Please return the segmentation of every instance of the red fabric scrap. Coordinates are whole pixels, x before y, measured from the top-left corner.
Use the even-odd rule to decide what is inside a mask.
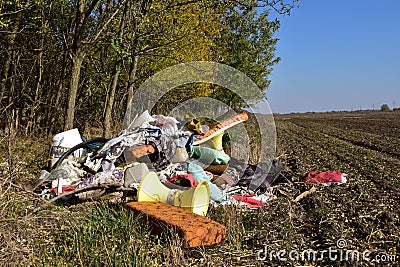
[[[193,188],[197,186],[198,184],[198,183],[191,174],[185,174],[181,175],[177,175],[172,177],[168,179],[167,180],[164,184],[167,185],[168,183],[177,184],[179,179],[187,180],[190,184],[190,188]]]
[[[62,193],[75,190],[76,188],[76,186],[68,186],[64,187],[63,185],[62,189]],[[49,192],[53,192],[53,193],[57,194],[58,190],[57,187],[53,187],[55,188],[51,188],[49,191]]]
[[[337,171],[316,172],[314,172],[316,171],[312,172],[309,172],[307,176],[303,181],[304,182],[319,183],[323,183],[338,182],[338,183],[342,182],[342,173]]]
[[[266,202],[265,202],[252,198],[256,195],[252,194],[245,194],[241,196],[231,196],[236,200],[245,203],[251,208],[259,208],[265,205]]]

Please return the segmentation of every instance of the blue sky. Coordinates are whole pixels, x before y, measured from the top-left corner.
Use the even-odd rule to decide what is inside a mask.
[[[280,39],[277,46],[276,55],[283,59],[275,66],[271,77],[271,85],[267,92],[268,102],[273,112],[286,113],[295,112],[345,110],[370,109],[379,109],[382,104],[386,103],[392,108],[394,101],[396,106],[400,107],[400,1],[396,0],[337,0],[333,1],[323,0],[300,0],[299,7],[294,9],[290,16],[280,17],[281,23],[281,28],[275,36]]]

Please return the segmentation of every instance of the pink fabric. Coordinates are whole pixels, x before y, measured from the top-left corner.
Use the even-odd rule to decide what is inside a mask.
[[[342,174],[341,172],[333,171],[328,171],[324,172],[309,172],[307,176],[303,181],[303,182],[320,183],[329,183],[333,182],[334,183],[338,183],[342,182]]]

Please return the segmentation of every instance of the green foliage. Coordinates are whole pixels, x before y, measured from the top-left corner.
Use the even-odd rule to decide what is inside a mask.
[[[231,6],[225,7],[221,19],[224,26],[221,37],[218,41],[219,45],[225,52],[222,62],[237,69],[245,74],[256,83],[263,95],[270,84],[268,77],[272,71],[272,66],[278,63],[280,58],[275,56],[275,46],[278,40],[272,36],[279,28],[279,20],[268,21],[268,10],[261,10],[255,6],[246,6],[240,5],[238,6]],[[221,88],[214,93],[216,98],[232,106],[244,106],[240,98],[225,89]],[[255,96],[249,96],[249,99],[260,100]],[[246,95],[246,89],[241,94]]]
[[[114,50],[118,53],[121,53],[122,49],[121,50],[121,45],[119,41],[116,37],[113,36],[111,39],[111,45]]]
[[[0,38],[0,74],[0,92],[3,97],[0,102],[1,107],[11,106],[6,112],[18,113],[18,125],[26,126],[30,124],[47,131],[59,131],[63,122],[72,90],[71,72],[76,53],[83,52],[83,63],[78,74],[78,88],[74,105],[76,125],[83,125],[88,120],[100,122],[105,113],[106,106],[109,102],[112,81],[118,71],[118,77],[112,117],[119,119],[123,117],[128,96],[145,80],[158,71],[178,63],[194,61],[211,61],[223,63],[238,69],[249,77],[259,86],[262,94],[268,87],[272,66],[280,60],[274,55],[277,41],[273,36],[279,27],[279,22],[268,20],[269,9],[274,9],[279,13],[289,13],[293,1],[246,1],[151,1],[147,0],[131,1],[82,0],[77,1],[56,0],[52,1],[6,1],[0,4],[0,29],[4,38]],[[180,91],[180,95],[165,96],[161,105],[166,107],[172,103],[199,96],[216,98],[233,107],[244,106],[240,98],[225,89],[208,84],[197,84]],[[244,91],[245,96],[256,101],[260,96],[250,96]],[[1,127],[5,129],[5,121],[0,121]],[[4,114],[7,118],[12,114]],[[25,94],[24,98],[17,97]],[[10,88],[15,91],[5,90]]]

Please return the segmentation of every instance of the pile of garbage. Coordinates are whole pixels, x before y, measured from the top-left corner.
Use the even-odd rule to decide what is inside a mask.
[[[254,208],[262,207],[269,200],[275,198],[270,187],[275,183],[288,181],[292,178],[284,169],[284,164],[277,160],[270,160],[268,173],[259,172],[258,166],[249,164],[242,160],[231,157],[225,153],[222,144],[222,137],[225,130],[248,119],[247,113],[244,112],[221,122],[208,125],[195,118],[187,122],[177,118],[160,115],[151,116],[147,110],[135,119],[119,136],[110,140],[99,138],[86,141],[76,128],[54,136],[51,151],[51,158],[48,168],[43,170],[33,189],[39,195],[48,199],[56,198],[66,201],[74,199],[83,200],[105,198],[120,202],[135,201],[160,201],[179,206],[204,216],[209,204],[216,205],[231,204]],[[258,187],[250,190],[249,185],[253,180],[258,180]]]

